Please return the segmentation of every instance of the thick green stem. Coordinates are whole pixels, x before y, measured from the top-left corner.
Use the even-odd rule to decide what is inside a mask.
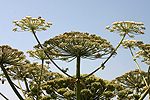
[[[114,54],[116,53],[117,49],[118,49],[125,38],[126,34],[124,34],[122,38],[116,47],[107,59],[102,63],[100,67],[99,67],[89,74],[86,76],[82,78],[86,78],[92,75],[99,70],[99,69],[104,68],[105,65]]]
[[[0,66],[5,76],[11,87],[20,100],[24,100],[14,85],[14,84],[10,78],[6,70],[2,64],[1,66]]]
[[[32,30],[32,32],[36,40],[41,48],[41,50],[42,48],[45,54],[52,63],[63,73],[69,77],[73,78],[75,78],[65,72],[64,71],[64,70],[59,67],[51,58],[47,53],[42,45],[39,40],[37,36],[36,35],[34,30]]]
[[[77,79],[76,83],[77,81],[76,86],[76,96],[77,100],[81,100],[80,97],[80,93],[81,89],[80,88],[80,57],[81,56],[77,57],[76,68],[76,79]]]

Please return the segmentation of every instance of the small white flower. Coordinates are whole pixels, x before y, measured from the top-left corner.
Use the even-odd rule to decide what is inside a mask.
[[[120,35],[127,34],[131,37],[133,37],[134,34],[144,34],[145,26],[144,28],[144,23],[140,22],[128,21],[116,21],[118,22],[113,22],[111,26],[108,26],[105,28],[111,32],[116,32],[120,34]]]
[[[41,18],[42,17],[38,18],[33,18],[30,16],[25,16],[27,17],[20,19],[22,20],[17,21],[19,20],[14,20],[13,22],[15,25],[16,27],[12,30],[15,31],[42,31],[43,30],[44,31],[48,29],[48,27],[49,29],[52,24],[49,22],[45,22],[45,19]]]

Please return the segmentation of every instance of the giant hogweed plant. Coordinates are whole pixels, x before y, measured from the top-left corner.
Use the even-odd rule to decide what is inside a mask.
[[[42,45],[36,35],[37,30],[38,31],[46,30],[53,24],[45,22],[45,20],[40,17],[38,18],[33,18],[29,16],[28,16],[18,21],[14,21],[15,26],[17,26],[12,30],[17,31],[28,31],[32,32],[34,36],[38,43],[38,45],[43,51],[49,60],[60,70],[65,74],[70,77],[73,78],[73,77],[62,70],[53,60],[50,56],[50,55],[54,55],[57,58],[62,60],[66,60],[70,59],[72,60],[76,59],[77,60],[76,67],[76,76],[75,78],[77,82],[76,88],[76,92],[77,100],[80,100],[80,78],[81,80],[80,73],[80,59],[83,58],[91,58],[89,59],[101,58],[106,55],[109,55],[106,59],[101,65],[100,67],[99,67],[88,75],[83,78],[86,78],[98,71],[99,69],[104,68],[105,65],[113,55],[114,55],[124,39],[127,34],[129,37],[133,37],[136,34],[144,34],[144,32],[143,30],[145,29],[144,24],[140,22],[126,21],[114,22],[111,26],[105,27],[111,32],[115,32],[119,33],[122,38],[121,40],[116,47],[117,48],[113,48],[110,43],[98,36],[94,35],[89,35],[89,33],[72,32],[66,33],[65,33],[62,35],[57,36],[47,41]]]
[[[13,22],[15,25],[15,29],[14,27],[13,31],[27,31],[32,32],[35,38],[38,43],[39,44],[34,47],[37,49],[41,50],[43,56],[41,57],[46,57],[47,60],[48,59],[63,73],[72,79],[74,79],[76,84],[75,92],[76,96],[75,99],[80,100],[82,99],[80,95],[81,92],[82,94],[81,88],[80,90],[81,83],[84,79],[88,78],[92,75],[99,70],[104,68],[106,63],[109,61],[112,56],[116,54],[117,49],[119,48],[126,36],[133,37],[138,34],[144,34],[144,30],[145,28],[143,23],[139,22],[128,21],[124,21],[114,22],[111,26],[107,26],[106,29],[112,32],[120,33],[119,34],[122,38],[116,47],[117,48],[113,48],[113,46],[107,40],[100,37],[101,36],[93,35],[88,33],[80,32],[67,32],[63,34],[57,36],[46,41],[42,44],[40,42],[36,34],[38,32],[47,30],[52,24],[48,22],[44,21],[46,20],[40,17],[36,18],[29,17],[31,16],[27,16],[21,20],[17,20]],[[100,65],[100,66],[89,74],[84,76],[85,77],[81,77],[80,72],[80,59],[86,59],[84,58],[91,59],[105,58],[105,59]],[[76,73],[75,77],[70,75],[65,71],[58,66],[54,61],[56,59],[70,61],[77,59],[76,60]],[[37,90],[40,91],[41,89],[40,87],[42,83],[41,82],[43,78],[42,77],[44,68],[42,63],[41,70],[38,75],[40,75],[39,80],[37,83]],[[37,54],[39,54],[39,51],[35,53],[30,51],[29,54],[33,57],[37,57]],[[16,93],[21,100],[23,100],[23,99],[20,94],[16,92]],[[144,57],[144,60],[148,61],[147,60],[142,54],[140,56]],[[4,67],[1,67],[3,71],[6,74],[5,72],[8,72],[3,70]],[[104,92],[107,92],[105,91],[109,88],[105,88]],[[39,99],[38,95],[35,99]],[[37,95],[41,92],[37,92],[36,95]],[[41,59],[43,63],[43,61],[45,58]],[[145,83],[148,81],[144,81]],[[3,55],[2,52],[1,55]],[[9,58],[8,61],[10,60]]]
[[[107,40],[95,35],[90,35],[89,33],[73,32],[66,33],[68,32],[65,33],[60,35],[46,41],[45,42],[43,45],[46,49],[47,47],[47,52],[50,51],[49,53],[51,55],[56,55],[56,58],[63,60],[71,61],[75,59],[76,59],[76,78],[75,76],[76,82],[76,90],[77,100],[79,97],[79,100],[80,100],[80,80],[82,80],[81,76],[80,75],[80,64],[81,59],[86,59],[84,58],[91,59],[95,59],[102,58],[106,56],[112,52],[114,50],[112,46]],[[51,52],[52,49],[53,52]]]

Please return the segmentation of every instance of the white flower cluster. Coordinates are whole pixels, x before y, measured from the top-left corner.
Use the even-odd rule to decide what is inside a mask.
[[[143,45],[139,45],[139,49],[141,50],[136,53],[136,57],[142,57],[143,58],[143,62],[144,62],[149,65],[150,65],[150,44],[141,44]]]
[[[33,57],[38,59],[43,60],[47,59],[47,58],[43,50],[41,49],[33,49],[35,50],[30,50],[26,52],[31,56],[29,57]]]
[[[44,19],[40,17],[36,18],[32,18],[31,16],[25,16],[27,17],[20,19],[22,20],[16,20],[12,22],[15,24],[15,29],[14,27],[13,31],[40,31],[44,30],[44,31],[48,29],[49,28],[51,28],[49,27],[53,24],[49,22],[45,22],[45,19]]]
[[[107,26],[106,29],[107,29],[111,32],[116,32],[120,34],[120,35],[127,34],[132,37],[134,33],[135,34],[144,34],[144,32],[145,28],[143,23],[141,22],[127,21],[116,21],[118,22],[113,22],[111,26]]]
[[[1,46],[0,47],[0,60],[1,64],[8,65],[20,65],[21,64],[22,65],[26,59],[25,60],[25,56],[23,52],[16,49],[14,49],[7,45],[3,45]]]
[[[132,40],[125,40],[122,42],[122,46],[125,48],[133,48],[139,45],[143,44],[143,42],[142,41]]]
[[[61,57],[65,57],[69,56],[70,58],[79,56],[79,55],[83,58],[93,59],[102,58],[106,58],[103,56],[106,56],[111,53],[114,49],[112,45],[107,40],[102,38],[99,36],[87,33],[81,32],[66,32],[63,34],[58,35],[60,36],[56,36],[53,38],[48,40],[43,44],[45,47],[46,48],[52,51],[53,50],[59,54],[61,55],[65,55]],[[48,48],[53,48],[51,49]]]
[[[133,40],[125,40],[122,42],[122,46],[125,48],[135,49],[135,47],[138,47],[139,49],[138,53],[137,51],[135,57],[138,58],[142,58],[143,59],[142,62],[144,62],[149,65],[150,65],[150,44],[145,44],[141,41]]]

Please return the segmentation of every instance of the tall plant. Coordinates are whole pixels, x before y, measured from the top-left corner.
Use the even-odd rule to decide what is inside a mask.
[[[45,42],[43,45],[46,49],[49,55],[57,56],[56,57],[57,59],[64,60],[73,61],[71,60],[76,59],[76,90],[77,100],[80,100],[80,78],[81,80],[80,71],[80,65],[82,57],[84,60],[85,58],[90,59],[96,59],[105,57],[113,51],[114,49],[110,43],[105,39],[104,39],[99,36],[93,35],[88,34],[90,33],[73,32],[69,32],[68,34],[67,32],[65,33],[60,35],[46,41]],[[52,51],[54,52],[51,52]]]
[[[32,32],[34,36],[38,43],[38,48],[42,49],[48,59],[62,72],[66,75],[71,78],[75,78],[67,73],[56,64],[51,56],[51,55],[58,59],[71,61],[75,59],[76,59],[76,78],[75,76],[76,82],[76,94],[77,100],[80,100],[80,79],[81,81],[80,72],[80,62],[82,58],[94,59],[101,58],[102,58],[107,55],[106,59],[103,62],[99,67],[86,76],[81,79],[83,79],[87,78],[92,75],[100,69],[105,67],[105,65],[116,52],[117,50],[120,46],[127,35],[130,37],[134,37],[134,35],[139,34],[144,34],[144,30],[145,28],[143,23],[139,22],[128,21],[124,21],[114,22],[111,26],[105,27],[111,32],[117,32],[122,38],[116,47],[117,48],[113,48],[111,44],[106,40],[98,36],[94,35],[90,35],[89,33],[73,32],[67,32],[61,35],[55,37],[48,40],[42,45],[39,40],[36,34],[39,31],[44,31],[48,29],[52,24],[48,22],[44,22],[46,21],[44,19],[40,17],[36,18],[33,18],[29,16],[26,17],[18,21],[14,21],[15,26],[17,26],[12,30],[17,31],[27,31]]]

